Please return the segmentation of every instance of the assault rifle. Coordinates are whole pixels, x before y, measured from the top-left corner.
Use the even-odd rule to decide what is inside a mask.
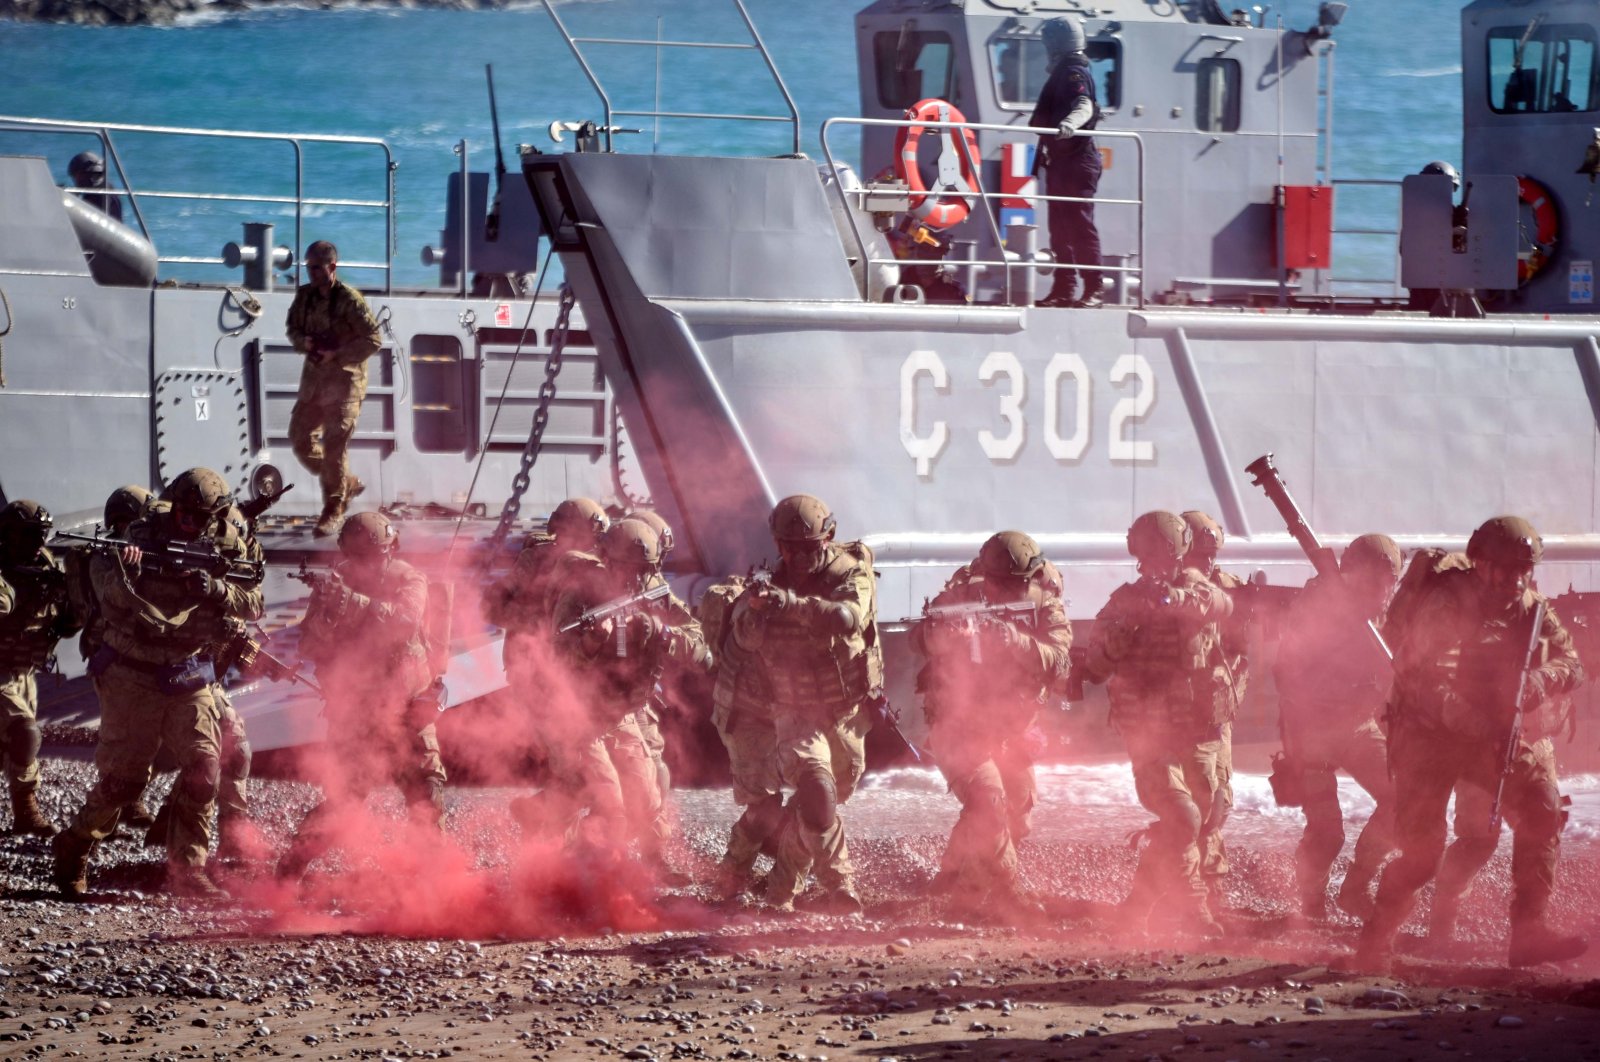
[[[1292,497],[1281,475],[1274,465],[1272,453],[1267,453],[1246,467],[1255,485],[1261,487],[1287,525],[1288,530],[1311,562],[1317,574],[1331,583],[1339,579],[1339,567],[1333,551],[1322,545]],[[1366,626],[1374,643],[1388,661],[1393,662],[1393,653],[1372,620],[1367,620]]]
[[[1498,839],[1501,822],[1501,806],[1505,782],[1516,760],[1518,746],[1521,740],[1524,709],[1523,700],[1526,694],[1528,677],[1538,650],[1547,603],[1540,599],[1533,611],[1529,642],[1518,676],[1512,720],[1507,739],[1505,751],[1502,757],[1497,785],[1490,811],[1490,833]]]
[[[660,582],[636,594],[619,597],[588,609],[573,620],[559,628],[559,633],[564,634],[594,626],[609,619],[623,619],[642,609],[648,603],[660,600],[670,594],[670,586],[664,582]]]
[[[216,664],[219,675],[225,673],[230,667],[235,668],[246,678],[261,676],[273,681],[299,682],[322,696],[323,691],[319,685],[300,673],[302,664],[291,666],[265,649],[261,642],[251,637],[247,629],[241,624],[226,637],[218,654]]]
[[[118,553],[126,547],[133,546],[142,552],[141,564],[163,575],[175,575],[195,571],[205,571],[214,578],[252,587],[258,584],[264,576],[264,563],[246,558],[229,558],[208,545],[175,542],[147,545],[116,538],[62,532],[56,534],[52,542],[84,543],[93,551],[103,553]]]
[[[980,634],[987,627],[1010,622],[1025,622],[1033,626],[1038,620],[1038,605],[1031,601],[990,602],[980,600],[935,606],[925,601],[921,616],[907,618],[899,622],[907,625],[919,622],[948,627],[957,631],[967,639],[972,663],[983,663],[983,658]]]
[[[905,734],[899,725],[900,713],[892,704],[882,690],[878,689],[869,694],[866,704],[874,722],[874,728],[882,725],[919,765],[924,761],[923,753]]]

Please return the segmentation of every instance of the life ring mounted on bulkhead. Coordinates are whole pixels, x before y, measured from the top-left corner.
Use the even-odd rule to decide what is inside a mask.
[[[1518,286],[1524,286],[1547,265],[1559,240],[1559,213],[1552,195],[1544,185],[1531,177],[1518,176],[1519,201],[1532,209],[1535,223],[1531,254],[1518,256]]]
[[[968,196],[979,186],[975,169],[979,157],[976,138],[971,129],[960,129],[965,145],[958,142],[955,129],[943,128],[936,130],[940,146],[937,162],[937,179],[930,188],[924,183],[918,163],[919,140],[927,127],[921,123],[933,121],[963,123],[967,120],[956,107],[943,99],[929,98],[920,101],[907,111],[905,117],[914,124],[901,128],[897,135],[894,156],[894,173],[910,190],[910,213],[932,229],[941,230],[956,226],[970,215],[971,205]]]

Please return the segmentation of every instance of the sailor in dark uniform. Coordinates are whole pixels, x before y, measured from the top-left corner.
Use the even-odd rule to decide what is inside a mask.
[[[108,188],[105,164],[101,156],[92,151],[83,151],[69,161],[68,173],[75,187],[82,189],[104,189]],[[122,220],[122,207],[119,196],[102,192],[97,194],[83,194],[83,201],[118,221]]]
[[[1042,168],[1046,195],[1094,198],[1102,169],[1100,154],[1086,132],[1096,127],[1099,116],[1093,73],[1085,52],[1086,38],[1079,21],[1055,17],[1044,24],[1042,35],[1053,66],[1029,122],[1031,126],[1058,129],[1055,135],[1041,135],[1035,172]],[[1049,241],[1057,262],[1070,264],[1055,271],[1051,293],[1039,303],[1046,306],[1101,306],[1100,242],[1092,202],[1049,202]],[[1076,282],[1081,271],[1084,282],[1082,297],[1075,299]]]

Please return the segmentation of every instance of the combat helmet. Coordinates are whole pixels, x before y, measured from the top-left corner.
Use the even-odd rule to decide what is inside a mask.
[[[1489,519],[1474,531],[1467,544],[1467,557],[1475,563],[1485,563],[1532,567],[1542,558],[1542,540],[1530,522],[1520,517],[1509,515],[1503,515]]]
[[[1086,45],[1086,36],[1080,21],[1064,17],[1056,17],[1045,22],[1040,32],[1047,54],[1052,57],[1084,52]]]
[[[105,179],[105,162],[98,153],[91,151],[83,151],[74,156],[68,163],[68,175],[78,187],[103,187]]]
[[[1436,160],[1428,163],[1418,172],[1423,175],[1437,175],[1450,177],[1454,191],[1459,191],[1461,186],[1461,178],[1454,166],[1448,162],[1441,160]]]
[[[140,485],[130,484],[118,488],[107,497],[103,517],[104,527],[109,530],[125,528],[135,520],[143,516],[154,495],[151,491]]]
[[[1390,536],[1378,533],[1369,533],[1357,537],[1346,547],[1339,561],[1339,572],[1347,575],[1357,571],[1370,571],[1387,574],[1390,580],[1397,579],[1401,572],[1403,556],[1400,548]]]
[[[15,561],[27,561],[34,557],[47,541],[54,522],[51,515],[39,502],[19,498],[0,509],[0,555]]]
[[[1191,538],[1191,549],[1214,556],[1219,552],[1226,538],[1223,528],[1211,515],[1199,510],[1190,510],[1182,513],[1181,518],[1188,527]],[[1203,545],[1209,549],[1201,549]]]
[[[1192,535],[1189,526],[1183,518],[1169,511],[1152,511],[1139,516],[1130,527],[1127,536],[1127,547],[1130,554],[1142,563],[1151,562],[1164,567],[1183,557],[1192,546]]]
[[[174,507],[213,516],[224,512],[234,504],[234,497],[225,479],[218,473],[208,468],[198,467],[184,471],[170,483],[164,495]]]
[[[338,545],[343,555],[355,559],[365,559],[391,556],[399,547],[399,534],[389,519],[380,512],[370,511],[353,515],[345,521],[338,534]]]
[[[1037,543],[1032,537],[1020,531],[1009,530],[995,533],[984,543],[973,566],[976,575],[992,578],[1032,578],[1045,564]]]
[[[769,528],[776,541],[807,542],[831,539],[836,529],[836,522],[829,508],[821,499],[809,494],[797,494],[785,498],[778,502],[769,517]]]
[[[605,533],[609,525],[609,520],[602,506],[592,499],[585,497],[573,497],[560,502],[551,513],[547,522],[549,533],[559,538],[566,534],[576,534],[582,537],[597,538]]]
[[[673,551],[675,543],[672,528],[661,516],[651,509],[637,509],[626,514],[624,519],[637,520],[646,524],[656,533],[660,544],[660,554],[663,559]]]
[[[661,562],[662,552],[659,536],[647,522],[630,517],[613,523],[606,531],[600,542],[600,552],[607,566],[626,571],[655,571]]]

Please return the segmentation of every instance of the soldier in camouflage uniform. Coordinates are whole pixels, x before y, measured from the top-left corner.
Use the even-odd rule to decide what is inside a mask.
[[[353,515],[340,530],[338,541],[343,561],[315,582],[300,633],[300,655],[313,662],[327,703],[329,761],[336,768],[321,780],[325,796],[302,823],[276,869],[280,880],[298,881],[308,865],[335,844],[338,818],[361,804],[377,786],[392,782],[399,788],[411,822],[428,830],[441,828],[446,777],[435,727],[440,699],[439,676],[430,657],[427,633],[430,588],[423,573],[397,557],[399,534],[386,517],[373,511]]]
[[[661,724],[666,709],[669,683],[665,681],[659,684],[637,718],[638,727],[656,772],[661,801],[661,808],[653,831],[668,849],[680,849],[679,819],[672,791],[671,771],[665,757],[666,743]],[[671,526],[653,510],[635,509],[624,517],[645,523],[658,535],[663,566],[674,547],[675,541]]]
[[[549,760],[551,735],[544,728],[551,695],[549,670],[552,660],[550,614],[564,590],[564,572],[594,561],[600,538],[610,524],[602,506],[591,498],[573,497],[558,504],[548,518],[546,532],[530,534],[508,575],[486,588],[481,603],[486,620],[504,630],[503,659],[514,707],[522,713],[510,727],[528,726],[534,734],[534,754]],[[537,831],[557,822],[565,824],[577,797],[574,780],[551,771],[544,792],[512,800],[511,813],[526,829]]]
[[[785,807],[770,686],[757,655],[740,647],[731,635],[733,610],[749,584],[744,577],[734,576],[705,590],[697,609],[713,660],[712,721],[728,754],[734,800],[743,810],[733,826],[712,890],[717,899],[736,900],[755,886],[752,870],[759,855],[777,856],[776,841],[784,825]]]
[[[66,576],[55,556],[44,545],[53,524],[50,514],[35,501],[17,500],[0,509],[0,756],[9,786],[14,833],[48,837],[57,832],[38,807],[40,730],[37,721],[37,671],[51,662],[58,640],[76,630],[79,621],[70,606]]]
[[[865,737],[871,725],[870,699],[881,695],[883,676],[876,621],[876,580],[870,551],[861,543],[834,544],[836,523],[826,504],[812,495],[795,495],[779,501],[768,522],[782,560],[768,584],[753,586],[734,607],[733,637],[739,649],[756,657],[770,685],[781,775],[795,793],[779,839],[777,857],[768,878],[767,902],[781,910],[790,909],[814,866],[824,893],[819,905],[825,912],[848,913],[861,910],[838,808],[852,795],[865,767]]]
[[[960,569],[930,603],[930,610],[965,605],[1028,604],[1032,611],[988,614],[964,622],[928,617],[911,630],[912,647],[929,659],[919,678],[933,754],[962,809],[942,859],[941,877],[953,896],[954,913],[965,918],[994,912],[996,908],[1032,909],[1034,905],[1019,894],[1017,845],[1027,836],[1036,795],[1027,735],[1052,687],[1066,680],[1072,636],[1061,598],[1048,584],[1045,562],[1034,539],[1018,530],[993,534],[972,564]]]
[[[1222,753],[1217,768],[1220,783],[1211,808],[1202,825],[1200,841],[1202,874],[1207,886],[1210,908],[1220,912],[1225,893],[1223,881],[1230,868],[1221,832],[1233,808],[1232,769],[1232,723],[1245,699],[1249,676],[1248,652],[1253,616],[1245,596],[1247,581],[1218,567],[1216,558],[1225,540],[1225,533],[1215,519],[1203,511],[1191,510],[1180,514],[1190,530],[1192,544],[1183,564],[1200,572],[1209,582],[1228,593],[1233,603],[1233,614],[1219,625],[1220,637],[1215,645],[1214,660],[1222,666],[1233,708],[1221,728]]]
[[[661,838],[657,832],[662,799],[655,767],[637,720],[665,670],[673,666],[707,669],[711,661],[699,625],[686,605],[669,592],[656,600],[641,602],[625,615],[579,624],[564,634],[558,629],[576,623],[588,609],[641,594],[661,584],[659,538],[647,524],[626,518],[610,526],[600,544],[600,563],[591,565],[586,577],[576,577],[554,608],[555,648],[589,714],[559,752],[557,769],[581,780],[588,816],[579,833],[588,846],[607,856],[620,856],[634,843],[645,860],[659,865]]]
[[[1160,900],[1174,903],[1185,927],[1212,937],[1223,932],[1209,909],[1200,848],[1201,831],[1225,783],[1226,747],[1224,728],[1232,713],[1232,692],[1216,652],[1220,624],[1232,614],[1232,600],[1195,570],[1183,566],[1192,541],[1187,524],[1176,514],[1158,511],[1141,515],[1128,530],[1128,549],[1138,562],[1140,579],[1117,588],[1097,616],[1084,664],[1089,679],[1109,682],[1112,723],[1127,741],[1139,802],[1158,817],[1136,870],[1132,890],[1121,913],[1142,923]]]
[[[68,579],[68,589],[73,608],[84,621],[79,643],[80,653],[85,661],[91,660],[104,642],[104,625],[94,594],[90,568],[93,552],[87,548],[75,548],[65,552],[63,557]],[[129,525],[146,515],[155,495],[150,490],[142,486],[129,484],[118,488],[109,495],[104,506],[102,526],[106,537],[125,538]],[[149,830],[156,818],[140,798],[120,815],[119,823],[135,830]],[[161,845],[165,844],[163,831]]]
[[[148,783],[155,758],[164,745],[178,762],[177,799],[167,837],[169,887],[176,892],[211,897],[226,896],[205,873],[220,766],[219,708],[216,699],[215,646],[227,633],[229,622],[255,620],[263,608],[259,584],[245,585],[190,565],[181,568],[161,559],[169,543],[206,548],[230,564],[248,559],[247,545],[224,518],[233,500],[225,480],[210,469],[196,468],[179,475],[169,488],[170,506],[137,520],[128,529],[129,548],[97,552],[89,565],[105,640],[89,666],[103,710],[95,761],[100,778],[70,826],[55,842],[55,883],[71,899],[87,892],[86,868],[94,844],[114,832],[122,812],[138,798]]]
[[[245,724],[232,703],[222,682],[225,676],[220,673],[213,692],[219,712],[221,757],[217,806],[218,859],[230,861],[264,858],[268,850],[264,840],[248,816],[248,784],[253,754]],[[264,552],[248,521],[237,506],[231,506],[225,518],[236,538],[244,542],[245,558],[261,564],[264,578]],[[175,789],[170,791],[149,826],[144,840],[147,846],[164,847],[175,803]],[[245,634],[244,624],[231,624],[230,634]],[[130,825],[137,824],[136,816],[128,814]],[[166,505],[164,501],[154,501],[153,506]],[[130,811],[141,808],[137,802]]]
[[[295,455],[308,470],[319,477],[324,505],[314,534],[329,537],[338,531],[347,503],[364,490],[364,484],[350,473],[346,451],[356,428],[367,386],[367,360],[381,348],[380,327],[360,292],[336,277],[338,251],[330,241],[316,241],[307,248],[305,264],[311,281],[299,287],[287,315],[287,335],[294,348],[305,355],[297,399],[291,414],[289,436]]]
[[[1377,804],[1356,842],[1353,860],[1336,898],[1344,911],[1365,918],[1371,914],[1370,886],[1393,848],[1394,792],[1387,765],[1387,741],[1378,721],[1391,689],[1392,668],[1368,630],[1369,621],[1381,624],[1401,568],[1401,551],[1388,535],[1370,534],[1357,537],[1343,552],[1336,581],[1315,577],[1294,602],[1283,625],[1274,671],[1280,706],[1280,728],[1287,761],[1284,767],[1296,780],[1307,826],[1296,853],[1296,878],[1302,915],[1317,922],[1327,918],[1327,890],[1332,866],[1343,846],[1345,835],[1336,771],[1346,770]]]
[[[1383,871],[1373,915],[1364,926],[1356,961],[1363,970],[1384,971],[1391,965],[1395,935],[1412,910],[1418,890],[1437,872],[1445,845],[1445,810],[1452,789],[1464,781],[1492,793],[1504,782],[1502,812],[1513,833],[1510,963],[1515,966],[1574,958],[1587,949],[1585,939],[1552,929],[1544,919],[1555,879],[1565,815],[1557,781],[1551,737],[1559,720],[1560,698],[1581,683],[1584,673],[1566,629],[1547,606],[1538,632],[1530,630],[1535,609],[1544,599],[1532,585],[1533,569],[1542,554],[1542,541],[1526,519],[1501,515],[1482,524],[1468,540],[1468,567],[1435,573],[1401,623],[1392,617],[1387,631],[1395,656],[1395,678],[1390,715],[1389,755],[1396,793],[1396,832],[1401,854]],[[1505,761],[1525,659],[1529,663],[1522,695],[1523,724],[1507,771]]]

